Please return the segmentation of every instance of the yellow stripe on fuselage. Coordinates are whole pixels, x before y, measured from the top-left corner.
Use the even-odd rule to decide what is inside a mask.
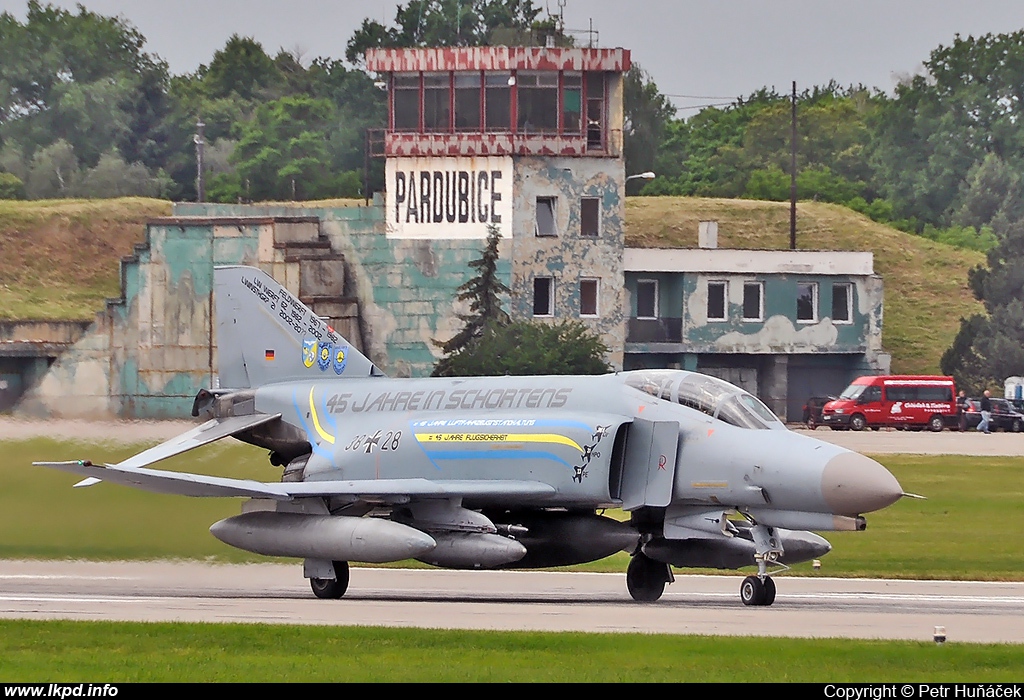
[[[321,427],[314,403],[314,389],[311,388],[309,396],[309,403],[311,416],[315,429],[322,439],[331,444],[334,444],[335,440],[333,436],[328,433]]]
[[[422,443],[480,443],[484,442],[495,443],[549,443],[566,445],[583,453],[583,449],[573,440],[560,434],[514,434],[492,433],[415,433],[416,439]]]

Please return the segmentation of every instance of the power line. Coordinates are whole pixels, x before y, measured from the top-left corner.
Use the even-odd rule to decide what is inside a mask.
[[[718,96],[696,95],[668,94],[664,94],[665,97],[673,98],[696,99],[725,100],[733,100],[737,98],[730,96]]]

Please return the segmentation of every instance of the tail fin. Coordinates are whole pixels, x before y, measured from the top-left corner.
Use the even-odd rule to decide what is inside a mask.
[[[219,375],[222,388],[252,388],[275,382],[343,377],[384,376],[371,362],[270,276],[256,268],[243,266],[217,266],[214,273]]]

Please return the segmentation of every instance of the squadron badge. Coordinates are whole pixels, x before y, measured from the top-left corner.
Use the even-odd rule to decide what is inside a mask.
[[[317,341],[314,339],[303,339],[302,354],[303,363],[307,368],[311,368],[317,359]]]
[[[331,364],[333,346],[332,343],[326,342],[320,342],[319,351],[317,358],[317,362],[318,366],[321,371],[326,371]]]
[[[336,374],[341,375],[344,371],[347,361],[347,354],[348,346],[341,345],[335,348],[333,354],[333,368]]]

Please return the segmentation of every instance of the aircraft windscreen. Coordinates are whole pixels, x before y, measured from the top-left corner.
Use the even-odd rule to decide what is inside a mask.
[[[628,379],[626,384],[665,401],[676,401],[680,404],[700,411],[710,416],[739,427],[751,429],[777,429],[782,427],[781,422],[766,406],[755,397],[735,386],[717,378],[696,373],[683,373],[676,371],[649,371],[635,374]]]

